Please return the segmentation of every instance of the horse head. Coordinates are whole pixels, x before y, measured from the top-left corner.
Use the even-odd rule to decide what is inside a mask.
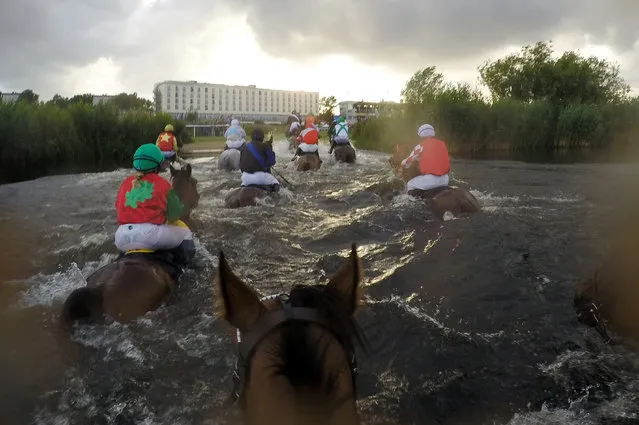
[[[327,285],[295,285],[289,293],[261,299],[257,292],[241,280],[231,271],[223,253],[220,253],[218,274],[216,284],[222,317],[238,330],[239,354],[236,370],[236,398],[240,401],[245,424],[271,423],[290,425],[298,423],[351,425],[359,423],[356,408],[355,376],[357,372],[354,352],[355,344],[365,345],[364,338],[353,316],[360,302],[359,287],[361,267],[354,243],[349,258]]]
[[[184,211],[181,218],[188,220],[190,217],[191,212],[198,204],[200,195],[197,190],[197,180],[192,175],[192,169],[190,164],[186,164],[186,166],[176,170],[171,164],[170,168],[172,185],[176,193],[184,205]]]

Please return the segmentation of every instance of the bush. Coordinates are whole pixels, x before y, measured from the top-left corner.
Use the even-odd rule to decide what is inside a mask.
[[[53,173],[98,171],[111,169],[121,166],[129,166],[135,149],[145,143],[153,143],[166,124],[174,121],[166,114],[154,114],[147,111],[133,110],[123,113],[113,105],[103,104],[95,106],[82,102],[66,106],[59,106],[54,103],[38,104],[22,101],[12,103],[0,103],[0,164],[2,168],[0,172],[0,181],[11,182],[34,178]],[[184,124],[176,121],[174,126],[179,140],[183,143],[191,141],[188,132],[183,132]]]

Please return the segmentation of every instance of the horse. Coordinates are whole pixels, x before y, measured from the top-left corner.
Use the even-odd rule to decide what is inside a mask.
[[[455,186],[443,186],[428,190],[411,190],[407,192],[411,196],[428,200],[430,205],[431,211],[441,219],[447,211],[456,216],[465,213],[475,213],[481,211],[481,205],[474,195],[464,188]],[[403,180],[407,182],[420,174],[417,162],[413,163],[413,166],[408,169],[401,167],[401,160],[395,170],[396,174]],[[393,161],[393,156],[390,160]]]
[[[229,401],[239,402],[244,424],[249,425],[268,423],[288,425],[299,424],[320,425],[357,425],[359,421],[356,405],[356,391],[355,380],[357,373],[355,344],[367,348],[364,336],[353,317],[361,301],[360,284],[362,271],[355,244],[353,244],[349,258],[326,285],[294,285],[289,293],[259,299],[260,295],[231,271],[223,252],[219,256],[219,267],[215,285],[220,308],[218,314],[237,330],[238,356],[234,373],[234,388]]]
[[[268,196],[273,196],[274,192],[258,187],[248,186],[250,187],[242,187],[235,189],[228,194],[225,199],[225,206],[228,208],[239,208],[258,205],[257,199],[264,198]]]
[[[289,146],[289,150],[294,151],[298,148],[299,144],[299,143],[296,136],[291,136],[288,138]]]
[[[333,149],[334,154],[336,162],[355,163],[356,157],[356,153],[354,148],[349,144],[336,144]]]
[[[578,318],[579,322],[594,328],[607,344],[615,343],[607,331],[606,322],[619,335],[639,343],[639,310],[637,306],[639,302],[639,282],[636,278],[639,274],[639,263],[636,258],[639,253],[639,229],[636,218],[631,217],[621,222],[622,226],[615,232],[617,236],[611,245],[610,250],[602,263],[592,276],[576,283],[574,291],[573,306]],[[634,209],[631,214],[637,214]]]
[[[405,144],[397,144],[394,148],[393,152],[390,158],[389,157],[389,162],[391,166],[394,170],[397,170],[401,164],[402,160],[405,158],[407,158],[411,151],[410,146]]]
[[[218,169],[228,171],[228,172],[238,170],[240,169],[240,160],[241,154],[238,149],[227,149],[221,153],[218,159]]]
[[[296,163],[297,171],[302,171],[317,170],[321,167],[322,161],[319,156],[315,153],[304,153],[297,157]]]
[[[122,323],[127,323],[159,307],[177,285],[176,276],[180,271],[163,256],[161,251],[156,253],[140,253],[128,254],[97,270],[87,278],[87,285],[72,292],[65,301],[60,316],[61,324],[67,328],[77,321],[98,322],[106,315]],[[183,222],[188,222],[192,209],[196,207],[199,200],[197,189],[197,182],[192,176],[192,167],[188,164],[178,171],[171,166],[171,178],[172,186],[184,205],[183,216],[175,224],[187,227]]]

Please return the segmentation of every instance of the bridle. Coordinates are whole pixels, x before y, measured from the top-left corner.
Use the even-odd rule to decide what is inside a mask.
[[[244,336],[237,329],[238,354],[233,373],[233,390],[226,404],[232,404],[242,400],[247,380],[250,362],[258,345],[267,335],[286,322],[295,321],[300,321],[312,323],[319,325],[336,335],[336,331],[332,329],[327,320],[322,317],[316,309],[301,307],[294,307],[289,303],[289,294],[279,294],[263,297],[261,301],[278,300],[282,308],[270,311]],[[345,346],[340,342],[347,353],[354,389],[358,372],[355,350]]]

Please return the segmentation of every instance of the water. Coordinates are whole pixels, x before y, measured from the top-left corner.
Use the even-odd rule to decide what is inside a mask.
[[[234,411],[220,407],[230,391],[230,375],[234,359],[232,328],[215,318],[213,282],[220,249],[224,251],[235,272],[265,295],[288,290],[292,284],[324,282],[339,266],[351,243],[357,241],[365,270],[366,306],[357,316],[370,342],[370,352],[359,356],[358,405],[365,424],[639,424],[639,358],[624,347],[605,347],[594,332],[577,324],[572,308],[572,283],[592,272],[603,258],[618,199],[609,195],[636,181],[639,173],[632,165],[592,164],[554,165],[499,161],[454,160],[453,181],[468,186],[483,203],[483,213],[439,222],[420,201],[400,193],[383,154],[359,151],[355,167],[331,162],[321,146],[325,162],[320,172],[295,173],[285,143],[277,143],[278,168],[295,187],[285,190],[277,203],[267,200],[259,207],[236,210],[223,209],[223,197],[238,184],[239,175],[219,172],[214,159],[205,157],[191,160],[202,198],[194,215],[198,256],[179,289],[163,307],[128,325],[113,324],[75,328],[70,340],[58,334],[53,321],[65,297],[93,271],[116,258],[111,236],[115,229],[113,203],[117,187],[128,171],[49,177],[0,187],[3,211],[0,226],[4,251],[0,257],[0,330],[0,422],[4,424],[216,424],[234,420]]]

